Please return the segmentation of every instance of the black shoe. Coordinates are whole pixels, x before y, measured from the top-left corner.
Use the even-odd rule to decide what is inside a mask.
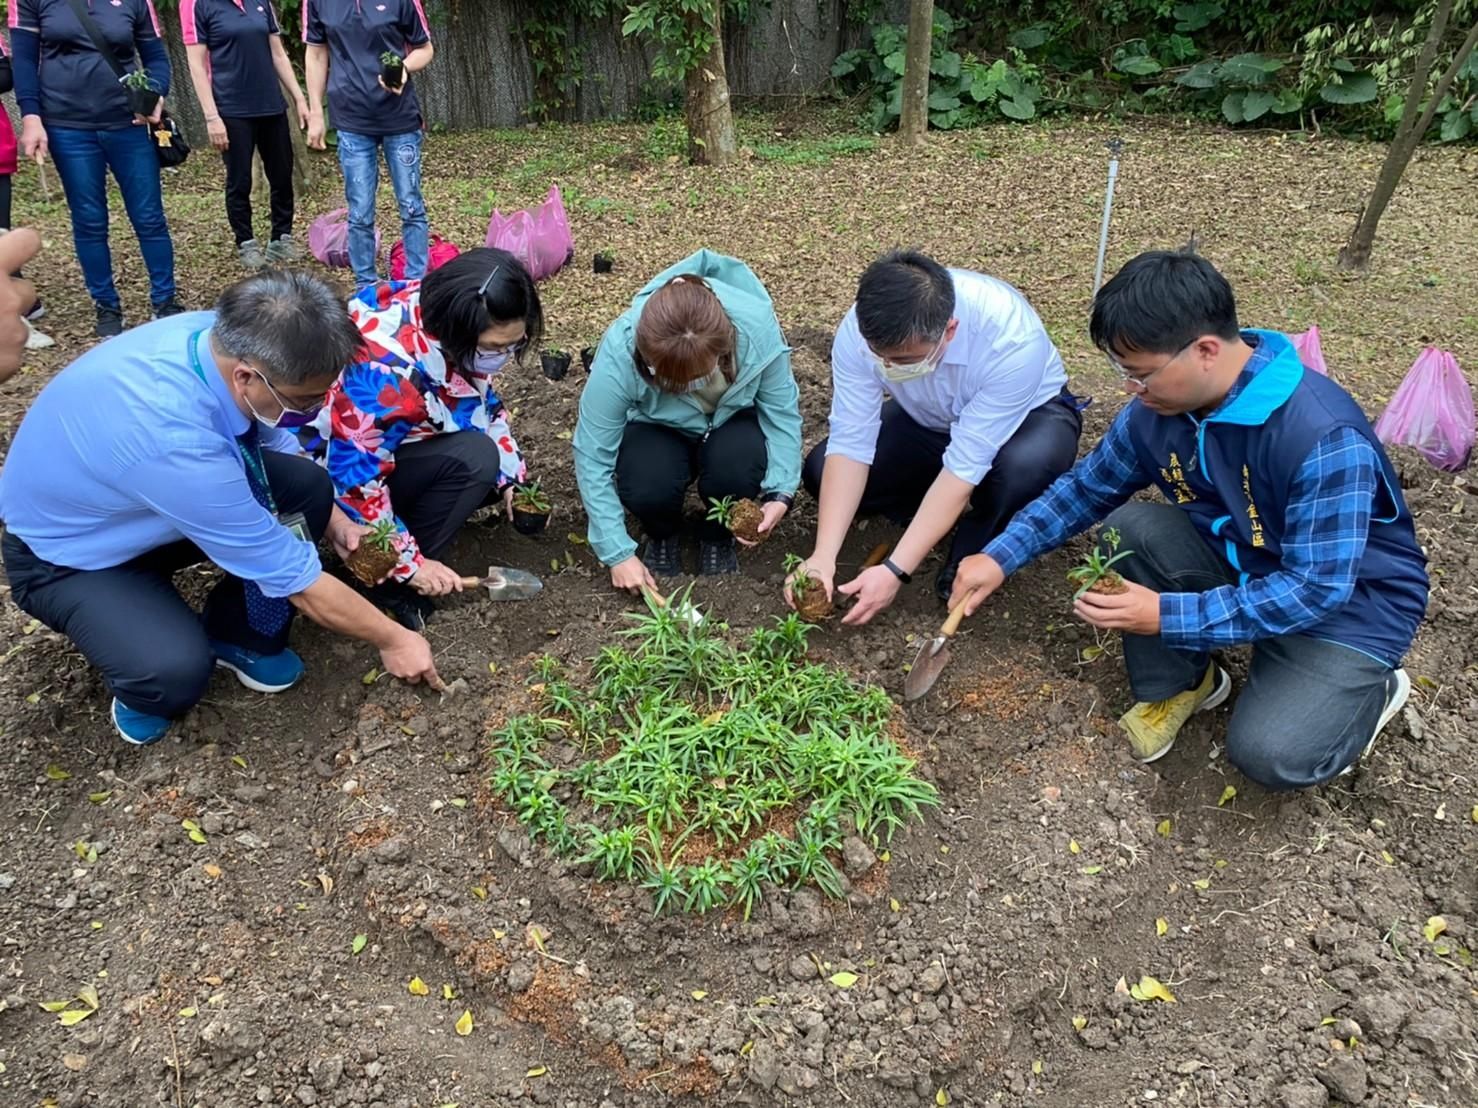
[[[29,322],[34,323],[43,318],[46,314],[46,308],[43,303],[41,298],[38,296],[33,306],[26,314],[24,318]]]
[[[95,334],[100,338],[110,338],[120,335],[124,329],[123,315],[120,306],[95,303],[96,319]]]
[[[726,542],[705,540],[700,543],[700,574],[706,576],[732,575],[739,573],[739,563],[735,544],[732,538]]]
[[[665,577],[678,576],[683,572],[680,539],[674,535],[661,539],[648,539],[641,553],[641,560],[649,572],[655,577]]]
[[[174,297],[167,300],[153,305],[153,318],[157,320],[185,313],[187,309],[182,305]]]
[[[955,580],[960,563],[956,561],[945,563],[936,577],[935,586],[936,594],[942,602],[947,604],[952,594]]]
[[[418,633],[423,631],[435,610],[434,601],[397,582],[384,582],[366,591],[366,595],[376,606],[386,611],[402,626]]]

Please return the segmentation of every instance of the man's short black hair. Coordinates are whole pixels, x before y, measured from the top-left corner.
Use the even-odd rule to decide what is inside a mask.
[[[1181,251],[1151,251],[1136,256],[1099,290],[1093,305],[1089,334],[1097,347],[1111,354],[1143,353],[1175,354],[1203,335],[1212,334],[1231,342],[1240,335],[1235,302],[1231,285],[1208,260],[1193,253]]]
[[[365,340],[350,316],[340,291],[315,276],[300,271],[265,270],[238,281],[223,291],[217,301],[211,341],[222,354],[248,361],[277,385],[292,387],[319,384],[331,379],[355,360]]]
[[[860,333],[869,346],[878,351],[894,350],[915,341],[938,341],[954,315],[955,293],[952,278],[943,266],[918,251],[898,250],[886,254],[870,265],[860,278],[856,299],[856,314]]]

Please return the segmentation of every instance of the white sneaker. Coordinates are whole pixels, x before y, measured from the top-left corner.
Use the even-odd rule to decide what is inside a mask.
[[[45,349],[55,346],[55,340],[35,328],[27,318],[22,320],[25,325],[28,333],[25,348],[29,350]]]
[[[1410,696],[1412,685],[1410,678],[1404,668],[1393,670],[1394,686],[1390,693],[1385,707],[1370,738],[1356,761],[1342,770],[1340,776],[1345,776],[1353,773],[1357,765],[1369,755],[1378,737],[1383,730],[1406,704]]]

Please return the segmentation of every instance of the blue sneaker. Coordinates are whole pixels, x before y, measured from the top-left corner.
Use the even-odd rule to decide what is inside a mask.
[[[114,697],[111,708],[111,718],[117,732],[124,741],[133,745],[147,745],[157,741],[165,736],[171,724],[170,719],[133,710]]]
[[[211,645],[216,657],[216,665],[234,673],[246,688],[263,693],[275,693],[287,690],[297,683],[303,675],[305,667],[300,657],[289,648],[272,655],[259,654],[238,646],[211,639]]]

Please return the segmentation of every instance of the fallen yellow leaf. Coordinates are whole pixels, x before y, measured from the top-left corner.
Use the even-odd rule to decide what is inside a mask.
[[[1423,933],[1428,942],[1435,942],[1438,936],[1446,932],[1448,924],[1443,916],[1433,916],[1428,919],[1423,929]]]
[[[1034,1075],[1041,1075],[1043,1068],[1043,1062],[1039,1059],[1033,1061],[1032,1066],[1032,1071]]]
[[[442,987],[443,1000],[451,1000],[456,999],[456,993],[452,986],[444,983]]]
[[[548,1071],[546,1066],[536,1066],[527,1070],[526,1075],[526,1079],[536,1078],[545,1076]]]
[[[482,886],[473,886],[471,890],[474,896],[479,900],[487,900],[488,892],[486,888]]]
[[[691,993],[692,999],[700,1001],[705,999],[708,994],[705,990],[693,990]]]
[[[1081,1015],[1073,1016],[1071,1023],[1075,1031],[1082,1031],[1086,1026],[1088,1022],[1087,1018]]]
[[[474,1027],[473,1017],[470,1010],[464,1010],[463,1015],[455,1022],[455,1031],[457,1035],[464,1037],[470,1035]]]
[[[74,1001],[70,1000],[59,1000],[55,1001],[49,1001],[39,1002],[40,1007],[44,1010],[51,1013],[59,1012],[67,1008]]]
[[[951,1103],[950,1098],[945,1088],[941,1087],[936,1091],[935,1104],[943,1108]]]
[[[1176,1003],[1176,998],[1159,980],[1151,976],[1146,975],[1141,977],[1138,983],[1130,986],[1130,995],[1136,1000],[1144,1002],[1158,1000],[1168,1003]]]
[[[1165,838],[1170,837],[1172,830],[1172,821],[1169,819],[1164,819],[1158,824],[1156,830],[1158,835]]]
[[[1080,853],[1081,849],[1080,845],[1075,839],[1071,839],[1068,846],[1068,849],[1071,854],[1076,855]]]
[[[1168,922],[1164,917],[1156,919],[1155,924],[1157,936],[1163,936],[1167,934],[1168,930]]]
[[[429,988],[423,980],[418,976],[414,976],[407,985],[408,992],[413,995],[420,996],[425,996],[429,995]]]
[[[84,1004],[93,1009],[97,1009],[100,1005],[99,997],[95,987],[89,984],[81,987],[78,993],[78,997]]]
[[[178,1014],[179,1018],[186,1019],[194,1018],[198,1013],[198,1009],[194,1007],[185,1007],[180,1010]]]
[[[901,911],[901,904],[899,900],[895,898],[890,898],[889,905],[891,911],[896,913]]]
[[[855,985],[858,979],[857,975],[846,971],[839,971],[831,976],[829,979],[837,988],[848,989]]]
[[[213,879],[219,878],[223,872],[220,866],[213,863],[207,863],[202,867],[205,874]]]
[[[94,1013],[94,1009],[88,1008],[81,1009],[71,1009],[61,1012],[59,1018],[62,1026],[68,1027],[73,1026],[89,1017]]]
[[[1195,880],[1192,883],[1194,887],[1200,890],[1209,890],[1211,883],[1210,879],[1204,878]]]
[[[741,1056],[747,1056],[754,1050],[754,1044],[753,1040],[749,1040],[742,1045],[739,1052]]]
[[[71,773],[56,764],[49,764],[44,771],[46,777],[50,780],[58,782],[67,780],[73,777]]]
[[[1224,789],[1217,803],[1217,807],[1223,807],[1230,801],[1236,797],[1237,793],[1235,786],[1231,785],[1227,785]]]

